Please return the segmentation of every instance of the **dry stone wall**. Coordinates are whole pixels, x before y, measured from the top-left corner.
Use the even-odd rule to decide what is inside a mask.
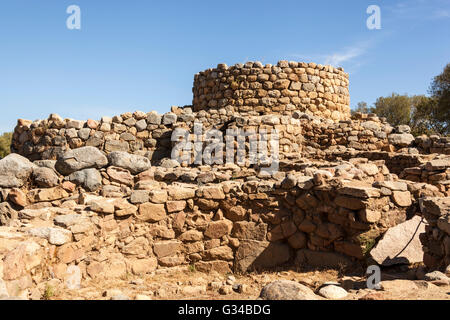
[[[424,263],[432,270],[440,270],[445,271],[450,264],[450,198],[424,197],[420,202],[421,211],[428,224],[424,233],[420,235],[421,240],[424,246]]]
[[[361,118],[357,115],[351,119],[337,122],[327,119],[314,117],[299,111],[294,111],[292,115],[271,114],[262,116],[245,116],[237,114],[231,117],[213,119],[206,116],[206,111],[195,112],[189,107],[181,108],[173,107],[171,112],[161,115],[155,112],[146,113],[142,112],[126,113],[112,118],[104,117],[99,121],[91,120],[83,121],[64,119],[54,113],[46,120],[31,121],[20,119],[15,129],[12,144],[12,151],[33,160],[55,160],[67,150],[88,146],[93,146],[106,153],[117,151],[127,152],[148,157],[155,164],[164,158],[170,158],[174,143],[170,140],[175,129],[182,128],[194,133],[194,123],[202,124],[203,135],[210,129],[217,129],[225,135],[227,130],[235,128],[249,132],[263,129],[270,133],[277,131],[279,135],[281,159],[292,156],[314,158],[324,158],[351,157],[354,152],[365,151],[364,157],[389,161],[389,157],[380,155],[380,151],[411,159],[408,164],[395,161],[399,168],[392,171],[399,174],[405,167],[411,167],[421,164],[415,158],[422,154],[428,154],[430,149],[423,146],[424,137],[415,138],[409,134],[392,127],[382,119],[372,115]],[[445,137],[435,141],[443,141]]]
[[[193,105],[194,111],[207,110],[207,111],[216,110],[220,113],[235,113],[251,115],[263,115],[275,113],[282,114],[291,114],[297,110],[312,115],[337,120],[349,119],[350,115],[350,101],[348,88],[349,82],[348,75],[340,68],[311,63],[281,61],[275,66],[269,64],[263,65],[259,62],[249,62],[245,64],[239,64],[229,67],[224,64],[219,64],[216,68],[206,70],[195,75],[193,91]]]
[[[235,117],[220,126],[216,126],[192,113],[190,108],[173,108],[174,112],[160,115],[155,112],[146,113],[142,112],[127,113],[111,118],[105,117],[98,121],[91,120],[83,121],[64,119],[54,114],[46,120],[35,121],[19,120],[13,136],[12,151],[33,160],[55,160],[62,156],[66,151],[87,146],[94,147],[107,154],[118,151],[125,152],[147,157],[154,164],[159,164],[164,159],[171,158],[173,148],[180,140],[173,141],[172,137],[175,129],[184,129],[188,131],[190,141],[194,143],[194,122],[202,126],[199,141],[202,141],[202,152],[209,143],[207,136],[208,130],[214,128],[221,132],[224,138],[228,130],[246,133],[245,147],[248,152],[251,137],[256,134],[258,140],[265,131],[269,140],[276,133],[278,138],[279,152],[279,158],[283,159],[290,154],[300,155],[302,149],[303,138],[300,120],[287,116],[276,115],[243,117]],[[191,157],[196,157],[194,152]],[[250,166],[245,163],[241,165]]]
[[[348,76],[343,70],[314,64],[280,61],[277,66],[250,63],[228,67],[224,64],[195,75],[193,106],[175,107],[165,114],[138,111],[100,120],[77,121],[52,114],[48,119],[33,121],[20,119],[13,135],[12,154],[0,161],[0,276],[11,291],[19,284],[28,288],[32,274],[35,283],[46,278],[66,279],[69,271],[77,270],[83,279],[103,277],[124,277],[128,273],[139,275],[170,267],[190,267],[200,271],[235,272],[305,266],[338,268],[364,265],[374,245],[393,227],[403,223],[418,213],[428,220],[426,231],[421,237],[425,250],[424,262],[431,268],[442,268],[449,264],[448,208],[443,204],[450,193],[450,160],[442,154],[449,154],[449,138],[434,136],[413,137],[408,126],[393,127],[375,115],[357,114],[349,117]],[[177,129],[187,129],[189,140],[195,136],[194,127],[199,125],[205,131],[215,129],[224,134],[229,130],[279,132],[279,170],[271,175],[262,175],[258,167],[247,161],[242,164],[187,165],[170,159],[176,141],[170,139]],[[381,254],[376,256],[382,265],[390,258]],[[246,140],[245,151],[249,151],[251,142]],[[202,152],[206,141],[201,134]]]
[[[373,242],[389,228],[405,221],[408,209],[416,198],[408,182],[395,180],[381,161],[374,163],[361,159],[338,163],[299,163],[296,171],[281,171],[274,177],[259,178],[255,170],[235,166],[187,168],[151,167],[147,158],[123,152],[114,152],[106,156],[92,146],[67,151],[58,161],[36,161],[32,163],[19,155],[11,155],[0,161],[0,168],[16,163],[27,169],[11,185],[2,184],[2,195],[1,219],[4,233],[19,233],[34,245],[40,254],[33,268],[41,267],[42,277],[52,273],[58,277],[73,265],[79,267],[84,278],[109,277],[122,277],[128,272],[135,274],[149,273],[161,268],[192,265],[199,271],[242,272],[283,267],[308,266],[338,268],[363,264]],[[4,281],[16,281],[30,270],[12,268],[15,256],[27,248],[18,247],[16,251],[6,252],[2,262],[7,265]],[[0,178],[16,174],[12,172],[1,172]]]
[[[411,181],[428,183],[437,187],[442,192],[448,196],[450,195],[450,158],[447,156],[439,156],[434,159],[430,161],[425,162],[418,166],[411,166],[406,168],[401,172],[400,177]]]

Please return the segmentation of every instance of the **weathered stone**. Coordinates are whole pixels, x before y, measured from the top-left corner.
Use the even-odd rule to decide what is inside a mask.
[[[400,264],[409,264],[418,263],[423,261],[423,254],[422,245],[419,238],[420,234],[425,232],[425,224],[420,216],[415,216],[415,217],[388,230],[383,236],[383,237],[373,249],[370,253],[371,257],[379,264],[385,266]]]
[[[88,191],[92,191],[90,192],[97,191],[102,185],[102,178],[100,173],[97,169],[91,168],[90,169],[86,169],[79,171],[73,173],[68,177],[69,181],[81,186]]]
[[[169,197],[173,200],[185,200],[190,199],[195,197],[195,189],[179,187],[169,187],[168,189],[168,193]]]
[[[123,196],[125,191],[120,186],[114,185],[104,185],[101,190],[101,194],[103,197],[110,198],[119,198]]]
[[[147,127],[147,123],[145,119],[140,119],[142,120],[137,121],[135,125],[136,128],[138,132],[144,131]]]
[[[334,285],[328,285],[323,287],[319,290],[319,294],[324,298],[336,300],[345,298],[348,294],[346,290],[338,286]]]
[[[70,129],[71,128],[77,129],[78,130],[82,129],[85,123],[85,121],[76,120],[72,119],[69,119],[66,124],[66,128]]]
[[[18,188],[22,187],[29,178],[32,173],[33,169],[36,166],[26,158],[25,158],[17,154],[10,154],[4,158],[0,160],[0,187],[5,188]]]
[[[96,200],[91,202],[89,208],[93,211],[97,213],[104,214],[114,214],[115,210],[115,206],[114,205],[113,200],[103,199],[99,200]]]
[[[264,300],[319,300],[319,299],[310,288],[306,287],[306,286],[296,282],[287,280],[281,280],[270,283],[263,288],[260,294],[260,298]]]
[[[365,199],[373,197],[378,197],[380,196],[380,192],[378,189],[374,188],[370,185],[363,183],[356,182],[353,182],[349,183],[344,183],[342,188],[340,188],[337,190],[339,194]]]
[[[233,223],[233,231],[232,233],[233,237],[237,238],[241,240],[252,240],[265,241],[267,232],[267,224],[262,223],[258,224],[254,222],[241,221]]]
[[[164,158],[159,162],[159,166],[165,168],[175,168],[180,166],[180,163],[176,160],[174,159]]]
[[[61,187],[65,190],[70,193],[73,193],[74,192],[76,188],[76,184],[73,183],[69,181],[64,181],[61,185]]]
[[[229,204],[226,202],[222,202],[222,206],[224,207],[225,211],[225,217],[233,222],[245,220],[245,219],[247,215],[247,211],[244,207],[240,206],[236,206]]]
[[[335,198],[335,202],[338,206],[352,210],[357,210],[365,208],[365,204],[362,200],[358,198],[354,198],[346,196],[339,196]]]
[[[231,270],[228,262],[224,261],[216,260],[218,261],[202,261],[195,263],[195,267],[197,271],[206,273],[217,272],[220,274],[224,274],[231,273]]]
[[[162,116],[157,113],[158,112],[153,111],[148,114],[147,121],[148,124],[160,125],[162,121]]]
[[[287,177],[282,181],[281,186],[284,189],[290,189],[296,186],[297,182],[295,175],[289,174],[291,175],[287,175]]]
[[[364,254],[362,245],[358,243],[354,243],[349,241],[335,241],[334,244],[334,248],[336,252],[342,253],[348,256],[357,258],[359,260],[363,260],[364,258]],[[363,246],[367,246],[369,244],[364,243]]]
[[[301,176],[299,177],[297,177],[297,185],[300,189],[304,190],[308,190],[312,188],[314,186],[313,179],[314,181],[313,177]]]
[[[443,273],[439,271],[435,271],[425,274],[424,279],[424,280],[429,281],[442,281],[443,283],[447,283],[447,285],[450,285],[450,278],[448,277]]]
[[[63,227],[67,228],[74,225],[82,223],[88,220],[88,218],[82,215],[78,214],[68,214],[66,215],[59,215],[54,218],[54,220],[55,224]]]
[[[2,202],[4,203],[0,203],[0,226],[7,226],[14,222],[18,217],[18,214],[16,210],[14,210],[8,202]]]
[[[99,169],[107,165],[108,163],[107,157],[95,147],[83,147],[76,149],[67,151],[56,163],[55,167],[58,172],[64,175],[69,175],[77,171],[90,168],[94,168]]]
[[[378,222],[381,218],[381,212],[378,210],[371,210],[366,208],[358,211],[359,216],[363,222],[374,223]]]
[[[178,239],[182,241],[199,241],[203,240],[203,233],[199,231],[195,230],[189,230],[180,235],[180,236]]]
[[[108,260],[104,267],[104,271],[103,274],[110,278],[114,279],[115,278],[121,278],[125,276],[126,276],[127,272],[126,264],[124,260],[120,258],[116,257],[113,257]]]
[[[21,207],[23,207],[27,206],[28,203],[26,194],[21,190],[19,189],[13,189],[9,192],[8,196],[8,200],[17,205]]]
[[[9,297],[9,294],[5,283],[2,278],[1,273],[0,276],[0,300],[1,300],[6,297]]]
[[[173,256],[177,254],[181,248],[181,244],[183,244],[179,241],[172,240],[170,241],[156,242],[154,245],[153,249],[155,254],[158,258],[168,257],[169,256]]]
[[[384,187],[393,191],[408,191],[408,187],[406,183],[405,182],[395,181],[383,181],[379,182],[375,182],[374,185],[374,186],[379,187]]]
[[[109,177],[112,182],[115,182],[129,186],[132,186],[134,183],[134,179],[133,177],[127,169],[125,169],[118,167],[111,166],[107,168],[107,173]]]
[[[149,191],[145,190],[133,190],[130,197],[130,202],[134,204],[140,204],[145,203],[149,201]],[[154,202],[153,200],[152,202]]]
[[[109,152],[107,153],[119,151],[124,152],[128,152],[129,150],[129,145],[126,141],[108,140],[105,142],[105,146],[104,148],[105,152]]]
[[[186,201],[180,200],[182,201],[170,201],[166,202],[166,206],[168,214],[169,213],[177,212],[181,211],[185,209],[187,205]]]
[[[14,280],[24,275],[35,267],[39,266],[43,258],[40,246],[36,242],[28,241],[21,244],[13,250],[7,253],[3,261],[3,278],[5,281]]]
[[[196,201],[197,206],[198,204],[199,209],[207,211],[210,210],[214,210],[218,208],[219,207],[219,203],[213,200],[203,199],[198,199],[198,201]]]
[[[121,250],[123,254],[130,255],[139,255],[144,256],[148,254],[149,246],[149,241],[144,237],[138,237],[129,243]]]
[[[405,192],[399,191],[394,191],[392,195],[392,200],[393,198],[394,203],[401,207],[408,207],[412,204],[411,195],[409,191],[403,191]]]
[[[50,244],[57,245],[59,246],[67,243],[72,241],[72,233],[71,231],[59,228],[41,227],[43,228],[34,228],[29,230],[28,233],[34,236],[44,238],[48,240]]]
[[[395,279],[397,280],[386,281],[382,281],[381,284],[383,291],[400,293],[398,292],[401,292],[405,293],[412,292],[418,290],[418,287],[414,281],[401,279]]]
[[[57,175],[53,169],[42,167],[38,167],[33,169],[33,174],[32,174],[34,182],[39,186],[45,188],[49,188],[57,186],[59,183],[59,179]]]
[[[371,163],[367,163],[365,164],[359,164],[357,167],[362,170],[363,170],[363,172],[370,176],[374,176],[375,175],[379,172],[378,168],[375,164]]]
[[[148,158],[141,156],[132,154],[125,152],[112,152],[108,154],[109,165],[119,167],[130,171],[131,173],[135,175],[150,169],[151,165],[150,161]]]
[[[205,252],[205,256],[207,260],[224,260],[229,261],[234,259],[234,256],[233,251],[230,247],[226,246],[223,246],[219,247],[213,248]]]
[[[132,273],[136,275],[142,275],[150,273],[156,270],[158,265],[157,258],[153,257],[150,258],[138,259],[129,260],[129,265],[130,263]]]
[[[162,220],[166,218],[166,211],[164,205],[162,204],[144,203],[139,206],[139,213],[137,216],[138,219],[143,221],[150,222],[157,222]]]
[[[234,265],[236,272],[244,272],[271,268],[282,265],[290,259],[290,251],[288,246],[284,244],[266,242],[266,241],[245,240],[241,240],[240,245],[236,253]]]
[[[183,212],[179,212],[172,215],[173,218],[172,223],[174,229],[177,230],[182,230],[186,220],[186,213],[182,211]]]
[[[42,189],[37,189],[31,190],[28,194],[28,198],[32,200],[34,202],[44,202],[57,200],[62,199],[69,197],[69,195],[63,188],[59,187],[54,187],[56,188]]]
[[[37,160],[33,162],[37,167],[39,167],[48,168],[53,170],[56,171],[55,166],[55,165],[57,161],[55,160]]]
[[[225,199],[225,195],[221,186],[206,186],[204,187],[200,187],[197,191],[197,195],[198,197],[202,197],[206,199],[210,199],[219,200]]]
[[[441,216],[445,215],[450,214],[450,197],[444,198],[438,198],[428,197],[426,198],[420,199],[419,204],[420,202],[421,211],[428,214],[436,216]]]
[[[211,239],[218,239],[230,233],[233,227],[233,223],[231,221],[227,220],[222,220],[218,221],[210,222],[207,227],[205,232],[205,236]]]
[[[167,113],[163,115],[162,122],[165,125],[172,125],[176,123],[177,121],[177,115],[173,113]]]
[[[448,159],[437,159],[435,160],[430,161],[425,165],[425,169],[429,171],[434,171],[445,170],[448,168],[450,168],[450,160]]]
[[[294,249],[301,249],[307,246],[307,239],[306,235],[302,232],[296,232],[296,233],[289,237],[288,240],[289,245]]]
[[[414,136],[410,134],[390,134],[388,137],[389,143],[396,146],[401,147],[407,147],[411,145],[415,140]]]
[[[166,190],[151,190],[148,195],[151,202],[159,204],[166,203],[168,198],[168,194]]]
[[[64,281],[65,283],[66,288],[70,290],[77,290],[81,288],[81,285],[82,273],[79,267],[73,265],[68,267],[66,273]]]
[[[299,224],[298,229],[306,233],[311,233],[315,231],[317,227],[313,222],[307,219],[305,219]]]

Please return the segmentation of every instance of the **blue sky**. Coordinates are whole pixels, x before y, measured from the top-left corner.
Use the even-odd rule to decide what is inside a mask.
[[[223,62],[229,65],[251,61],[275,64],[279,60],[292,60],[332,64],[344,67],[350,74],[351,106],[363,100],[371,104],[379,97],[392,93],[425,94],[434,76],[440,73],[450,60],[450,0],[377,0],[315,1],[287,0],[169,1],[131,0],[127,1],[81,0],[76,1],[54,0],[29,1],[23,0],[2,0],[0,6],[0,132],[13,130],[17,118],[36,119],[45,118],[51,113],[57,113],[64,117],[79,119],[98,119],[104,115],[113,115],[134,110],[167,112],[171,105],[186,105],[191,103],[193,74]],[[367,30],[367,7],[372,4],[380,6],[382,30]],[[81,8],[81,30],[66,29],[67,7],[74,4]]]

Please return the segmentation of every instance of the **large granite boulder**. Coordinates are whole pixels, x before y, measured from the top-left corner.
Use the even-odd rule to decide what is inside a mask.
[[[306,287],[306,286],[296,282],[287,280],[279,280],[271,283],[265,286],[262,290],[260,294],[260,298],[264,300],[319,300],[319,299],[310,288]]]
[[[63,155],[57,162],[55,166],[56,170],[63,175],[67,176],[77,171],[90,168],[95,168],[99,169],[106,166],[108,163],[108,159],[101,151],[94,147],[82,147],[74,150],[70,150]]]
[[[247,240],[242,240],[235,256],[235,272],[246,272],[256,270],[261,270],[268,269],[283,265],[285,263],[291,258],[289,245],[278,243],[273,243],[265,241]]]
[[[371,256],[379,265],[388,266],[399,264],[410,264],[422,262],[424,254],[419,236],[420,234],[425,232],[425,223],[421,217],[416,216],[411,219],[394,227],[389,229],[370,253]]]
[[[33,169],[33,179],[35,183],[39,186],[43,188],[49,188],[57,186],[59,183],[59,178],[55,171],[53,169],[45,167],[37,167]]]
[[[32,172],[35,165],[26,158],[17,154],[10,154],[4,158],[0,162],[0,187],[5,188],[15,188],[22,187],[26,182],[29,178]]]
[[[102,183],[102,179],[101,175],[99,171],[91,168],[92,169],[86,169],[78,171],[73,173],[68,177],[69,181],[78,184],[76,185],[80,185],[85,189],[92,192],[97,190],[101,187]]]
[[[138,174],[151,168],[151,163],[149,159],[143,156],[136,155],[127,153],[128,152],[122,152],[118,151],[116,152],[112,152],[108,154],[108,158],[110,165],[129,170],[134,175]]]
[[[415,140],[414,136],[412,134],[406,133],[403,133],[399,134],[392,134],[388,136],[388,139],[389,143],[395,146],[400,147],[407,147],[411,145],[412,145]]]

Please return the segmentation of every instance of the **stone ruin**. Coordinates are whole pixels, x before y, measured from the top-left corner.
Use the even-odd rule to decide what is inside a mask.
[[[53,114],[46,120],[31,121],[19,119],[14,132],[10,155],[0,161],[0,297],[3,283],[10,295],[17,295],[46,279],[59,278],[70,288],[76,288],[82,279],[123,277],[127,274],[143,275],[164,268],[193,268],[204,272],[237,273],[288,268],[358,268],[373,262],[382,265],[424,263],[432,270],[444,270],[450,263],[450,138],[435,136],[411,136],[409,126],[393,127],[374,114],[350,114],[347,74],[340,68],[307,63],[281,61],[275,66],[251,62],[230,67],[223,64],[195,75],[192,106],[174,107],[166,114],[137,111],[99,120],[78,121]],[[279,132],[279,170],[270,175],[262,174],[260,165],[251,163],[209,165],[180,163],[171,158],[174,131],[181,128],[192,131],[196,124],[225,133],[227,129],[266,130]]]

